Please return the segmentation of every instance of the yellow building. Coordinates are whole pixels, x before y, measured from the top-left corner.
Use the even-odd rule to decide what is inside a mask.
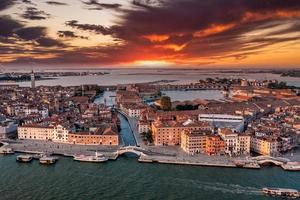
[[[252,138],[251,136],[251,149],[252,151],[257,153],[263,155],[273,156],[278,155],[279,151],[278,150],[278,145],[279,145],[277,140],[275,139],[270,138],[258,137],[253,136]]]

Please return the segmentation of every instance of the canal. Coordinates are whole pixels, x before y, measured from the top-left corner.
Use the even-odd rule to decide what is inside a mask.
[[[120,129],[121,127],[120,134],[121,140],[123,145],[126,146],[134,146],[136,145],[136,141],[134,137],[133,133],[127,120],[122,114],[118,113],[118,117],[120,121]]]
[[[125,146],[134,146],[136,145],[136,141],[134,137],[133,133],[127,120],[122,114],[119,113],[117,114],[120,121],[120,127],[121,129],[119,135],[120,133],[121,144]],[[111,106],[115,105],[115,92],[111,91],[105,91],[103,94],[98,96],[94,101],[94,103],[99,104],[106,104],[107,106]]]

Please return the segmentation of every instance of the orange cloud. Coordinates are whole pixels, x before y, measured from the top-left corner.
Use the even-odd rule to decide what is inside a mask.
[[[153,47],[157,48],[168,49],[178,52],[176,51],[180,51],[185,48],[187,44],[180,45],[174,44],[167,44],[163,45],[156,45]]]
[[[206,29],[198,31],[193,34],[195,38],[196,37],[205,37],[211,35],[212,35],[223,32],[229,29],[230,29],[235,26],[235,23],[231,23],[227,24],[215,24],[209,25],[211,26]]]
[[[170,38],[169,37],[168,35],[164,35],[150,34],[152,35],[148,35],[142,36],[142,37],[152,42],[161,42],[166,40]]]
[[[241,21],[242,22],[249,22],[265,20],[275,18],[287,18],[300,17],[300,11],[296,11],[278,10],[280,11],[268,12],[261,13],[255,12],[246,12]]]

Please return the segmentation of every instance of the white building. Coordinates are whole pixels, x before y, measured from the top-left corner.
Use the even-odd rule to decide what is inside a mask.
[[[146,121],[139,121],[138,126],[138,132],[141,133],[148,133],[146,132],[150,131],[151,128],[149,123]]]
[[[68,139],[69,130],[67,129],[61,125],[55,125],[57,126],[49,125],[51,126],[45,125],[47,126],[32,124],[28,124],[30,125],[26,125],[19,127],[18,128],[18,138],[21,139],[27,139],[46,140],[50,140],[56,142],[65,143],[69,140]]]
[[[47,108],[40,109],[34,108],[28,108],[24,110],[25,114],[28,115],[38,113],[43,117],[41,118],[47,118],[49,116],[49,112]]]
[[[138,108],[129,108],[128,111],[128,116],[130,117],[139,118],[141,113],[141,110]]]
[[[242,116],[237,115],[219,114],[199,114],[198,119],[200,121],[206,121],[210,123],[212,125],[218,128],[229,128],[234,129],[238,132],[242,132],[244,130],[245,122],[244,117]]]
[[[235,132],[227,128],[222,128],[224,129],[219,129],[219,134],[221,137],[225,142],[225,153],[231,156],[242,155],[246,155],[250,154],[251,136],[246,134],[235,133]]]
[[[146,109],[145,105],[131,104],[120,104],[120,108],[124,113],[130,117],[137,118],[139,118],[140,117],[142,112]]]
[[[69,130],[65,128],[61,125],[58,125],[54,127],[53,132],[53,139],[51,139],[55,142],[59,142],[64,143],[68,142],[68,138]]]

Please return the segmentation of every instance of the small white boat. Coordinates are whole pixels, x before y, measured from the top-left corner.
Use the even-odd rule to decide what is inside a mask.
[[[13,149],[9,148],[0,148],[0,154],[14,154],[14,153]]]
[[[300,197],[300,192],[298,192],[298,191],[294,189],[278,188],[263,188],[262,191],[265,194],[271,196],[275,196],[287,198],[291,198],[295,199]]]
[[[99,154],[96,152],[94,156],[79,155],[75,155],[73,158],[74,161],[86,162],[99,163],[104,162],[108,160],[104,155],[100,154]]]
[[[33,157],[30,155],[19,155],[18,157],[17,155],[16,161],[21,162],[27,162],[27,163],[32,161]]]
[[[51,165],[51,164],[55,164],[57,160],[57,158],[55,157],[46,156],[42,156],[39,160],[40,164]]]

